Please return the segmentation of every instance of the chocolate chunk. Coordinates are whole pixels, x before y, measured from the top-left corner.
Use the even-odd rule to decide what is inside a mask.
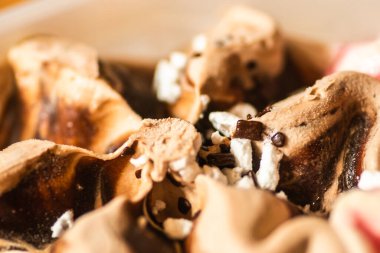
[[[246,118],[248,119],[246,120],[249,120],[253,118],[251,114],[247,114]]]
[[[266,107],[261,111],[257,113],[255,117],[260,117],[269,112],[272,110],[272,106],[268,106]]]
[[[235,138],[242,138],[254,140],[262,140],[263,125],[261,122],[255,121],[239,120],[237,123],[235,132],[233,136]]]
[[[234,156],[230,153],[217,153],[213,154],[209,154],[207,157],[207,164],[219,167],[220,168],[228,167],[230,168],[235,167],[235,160]]]
[[[136,178],[139,179],[141,178],[142,170],[140,169],[138,170],[136,170],[135,173]]]
[[[285,135],[283,133],[279,132],[278,132],[274,134],[271,138],[272,143],[277,147],[281,147],[284,146],[285,142]]]
[[[179,197],[178,200],[177,207],[178,205],[178,210],[183,214],[187,214],[191,209],[191,203],[186,199],[182,197]]]

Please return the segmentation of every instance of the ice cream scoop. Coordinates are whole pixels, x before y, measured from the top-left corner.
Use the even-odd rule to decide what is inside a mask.
[[[100,75],[96,51],[87,46],[51,36],[38,36],[24,40],[10,50],[8,57],[15,73],[20,100],[20,124],[19,140],[34,138],[50,140],[58,143],[78,146],[102,153],[108,152],[124,141],[132,133],[138,129],[141,119],[130,107],[126,101],[113,89],[109,79]]]
[[[271,138],[276,132],[281,132],[286,138],[284,145],[277,148],[284,154],[280,164],[280,181],[277,190],[283,190],[293,202],[303,205],[310,204],[313,210],[329,210],[333,201],[340,192],[348,190],[356,186],[362,170],[378,170],[379,158],[379,121],[378,117],[380,102],[379,98],[380,90],[380,85],[379,81],[367,75],[354,72],[342,72],[325,77],[320,80],[300,94],[295,95],[275,104],[263,115],[251,120],[260,122],[267,128],[263,132],[263,139]],[[259,146],[263,145],[261,141],[254,141]]]

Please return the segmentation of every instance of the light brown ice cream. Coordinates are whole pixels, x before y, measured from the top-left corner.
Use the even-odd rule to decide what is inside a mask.
[[[171,162],[183,158],[194,159],[200,144],[200,136],[192,125],[182,120],[169,118],[162,120],[144,120],[141,129],[131,136],[129,140],[113,153],[100,155],[87,150],[71,146],[61,145],[46,141],[32,140],[17,143],[0,152],[0,196],[1,216],[0,237],[10,240],[20,240],[36,247],[45,247],[51,240],[51,233],[50,228],[58,217],[68,210],[73,210],[75,218],[102,205],[117,196],[123,195],[131,202],[136,203],[144,199],[153,186],[153,182],[158,182],[163,180],[170,169]],[[158,190],[154,191],[152,197],[158,196],[164,200],[173,198],[173,194],[183,191],[190,192],[183,187],[164,193],[158,185]],[[147,158],[145,163],[139,163],[137,158],[144,154]],[[194,204],[194,212],[197,210]]]
[[[265,127],[263,139],[267,139],[277,132],[282,132],[285,136],[285,144],[278,148],[284,155],[281,161],[280,172],[280,181],[277,190],[283,190],[293,202],[303,205],[310,204],[313,210],[329,210],[338,193],[357,186],[358,178],[362,170],[378,170],[380,141],[379,134],[379,120],[377,116],[379,112],[380,104],[379,96],[380,92],[380,82],[366,75],[353,72],[343,72],[328,76],[316,82],[314,86],[308,88],[303,92],[273,105],[268,113],[252,120],[262,122]],[[260,146],[262,142],[257,141],[256,145]]]
[[[197,121],[205,106],[202,100],[202,95],[206,95],[214,102],[223,106],[231,106],[235,103],[244,99],[244,93],[258,85],[254,77],[267,79],[274,78],[282,71],[284,62],[284,44],[283,39],[275,22],[272,18],[261,12],[245,7],[236,7],[229,10],[217,26],[204,36],[205,43],[204,48],[200,53],[196,48],[190,49],[187,55],[188,59],[183,76],[180,77],[181,95],[178,100],[168,106],[172,115],[185,119],[193,123]]]
[[[141,118],[135,113],[118,93],[112,88],[112,84],[99,75],[98,60],[96,51],[87,46],[51,36],[37,36],[21,42],[10,50],[8,57],[15,72],[21,107],[21,129],[18,139],[23,140],[32,138],[47,139],[58,143],[74,145],[102,153],[107,152],[123,141],[139,127]]]
[[[324,219],[312,217],[301,217],[290,219],[297,213],[284,201],[267,192],[255,189],[244,190],[226,186],[205,177],[198,177],[197,182],[204,204],[202,211],[194,226],[192,233],[186,242],[188,251],[200,253],[225,252],[282,252],[286,253],[295,252],[344,252],[342,245],[334,231]]]
[[[92,253],[97,252],[101,253],[112,252],[130,253],[145,252],[174,253],[174,243],[153,233],[146,223],[142,222],[143,216],[136,215],[136,208],[129,203],[125,197],[117,197],[104,207],[85,215],[77,220],[74,226],[61,238],[51,247],[51,252],[58,253],[80,252],[87,253]]]

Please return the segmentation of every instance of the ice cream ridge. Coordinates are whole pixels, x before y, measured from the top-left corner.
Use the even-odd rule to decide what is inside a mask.
[[[248,7],[239,6],[229,9],[214,28],[194,37],[188,48],[173,52],[154,66],[136,66],[101,58],[90,46],[53,36],[33,36],[20,41],[9,50],[7,63],[0,69],[0,81],[3,91],[0,95],[0,182],[0,252],[47,252],[51,253],[94,252],[243,253],[247,252],[280,253],[302,252],[307,253],[327,252],[370,253],[380,252],[380,119],[380,81],[364,73],[332,69],[335,58],[323,67],[308,53],[284,33],[273,19],[264,13]]]

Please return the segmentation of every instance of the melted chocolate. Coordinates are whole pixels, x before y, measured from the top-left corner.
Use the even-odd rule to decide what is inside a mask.
[[[338,191],[342,192],[350,189],[356,186],[358,182],[358,177],[362,170],[362,162],[364,155],[364,149],[368,136],[369,130],[373,123],[366,115],[361,114],[353,117],[350,121],[340,121],[333,126],[324,134],[309,144],[298,153],[290,157],[284,157],[281,162],[280,167],[280,181],[278,189],[283,190],[291,201],[297,204],[302,205],[310,204],[311,210],[314,211],[321,210],[323,201],[323,196],[332,183],[335,177],[337,162],[343,151],[343,170],[338,179]]]
[[[4,194],[0,198],[0,233],[3,238],[10,239],[19,239],[39,248],[52,241],[50,228],[61,215],[68,210],[73,209],[75,217],[80,215],[93,209],[95,198],[95,192],[97,181],[98,170],[91,159],[83,160],[80,164],[75,167],[75,172],[69,171],[75,155],[63,156],[59,157],[49,152],[47,152],[40,158],[42,162],[33,164],[28,170],[29,174],[23,178],[16,188]]]
[[[341,122],[332,127],[321,136],[309,144],[299,152],[291,157],[284,156],[280,164],[280,180],[278,188],[279,190],[283,190],[291,201],[295,203],[303,206],[307,204],[311,204],[311,210],[315,211],[320,209],[323,200],[322,197],[324,193],[332,183],[333,177],[335,173],[335,169],[336,163],[344,142],[345,131]]]
[[[100,76],[106,80],[112,87],[124,97],[133,110],[143,118],[161,118],[168,117],[168,113],[165,104],[160,102],[157,98],[152,86],[153,80],[154,69],[140,67],[129,65],[124,65],[120,63],[99,61]]]
[[[84,148],[89,148],[91,145],[93,137],[95,136],[98,130],[94,125],[87,109],[80,108],[74,105],[66,106],[58,102],[58,104],[50,101],[48,97],[42,95],[43,100],[41,110],[39,116],[39,123],[35,137],[39,139],[45,139],[53,141],[59,144],[63,144],[77,146]]]
[[[362,163],[364,156],[364,150],[365,144],[368,138],[369,131],[372,126],[372,122],[365,115],[359,115],[354,117],[350,125],[350,132],[347,138],[346,146],[343,159],[343,171],[338,180],[339,180],[338,188],[340,192],[345,191],[357,186],[359,177],[362,171]]]

